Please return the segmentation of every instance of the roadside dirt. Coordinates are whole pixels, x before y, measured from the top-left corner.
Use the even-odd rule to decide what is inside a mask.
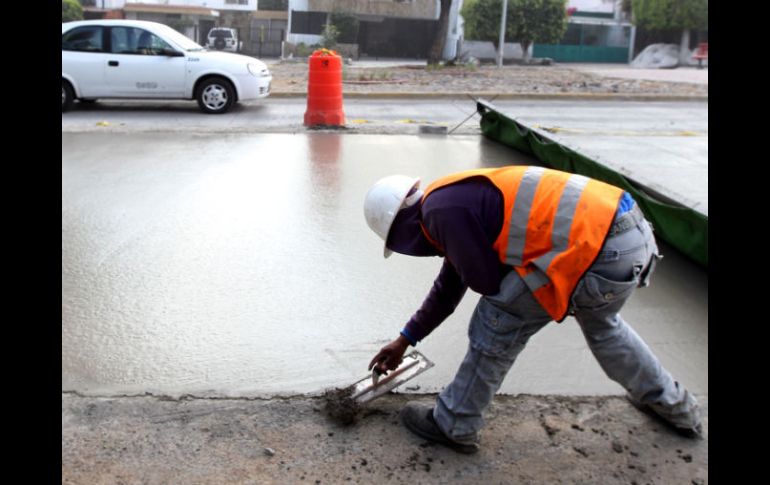
[[[414,436],[401,425],[397,413],[409,399],[432,404],[436,395],[389,394],[369,403],[356,424],[344,426],[326,416],[322,396],[263,399],[169,399],[149,397],[92,398],[67,393],[62,395],[62,484],[157,484],[174,483],[197,484],[380,484],[384,483],[537,484],[708,484],[708,440],[690,440],[674,434],[634,408],[622,397],[497,396],[486,417],[487,424],[481,433],[481,451],[474,455],[462,455]],[[708,398],[698,396],[704,411],[704,430],[708,433]]]
[[[474,94],[595,94],[679,96],[708,96],[708,86],[702,84],[615,78],[576,70],[564,65],[538,66],[504,66],[500,68],[489,65],[474,67],[461,66],[432,68],[421,66],[375,67],[359,67],[344,65],[343,70],[343,93],[436,93],[438,87],[441,93]],[[273,76],[272,91],[274,95],[287,94],[303,94],[307,92],[307,64],[300,61],[282,61],[269,66]]]

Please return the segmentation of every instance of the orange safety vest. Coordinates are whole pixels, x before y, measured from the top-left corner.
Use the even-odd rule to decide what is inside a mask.
[[[566,317],[572,293],[579,281],[598,256],[611,226],[623,191],[615,186],[579,175],[533,166],[513,166],[504,168],[471,170],[448,175],[430,184],[423,195],[422,202],[436,189],[473,177],[484,177],[499,189],[504,199],[504,222],[493,246],[501,261],[514,267],[538,301],[554,320],[561,321]],[[429,241],[443,253],[443,249],[421,224],[423,232]]]

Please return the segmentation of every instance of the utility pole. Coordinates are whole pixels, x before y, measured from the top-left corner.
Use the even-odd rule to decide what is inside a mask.
[[[497,58],[497,68],[502,67],[503,63],[503,55],[505,40],[506,21],[507,13],[507,6],[508,0],[503,0],[502,8],[502,12],[500,25],[500,29],[499,44]]]

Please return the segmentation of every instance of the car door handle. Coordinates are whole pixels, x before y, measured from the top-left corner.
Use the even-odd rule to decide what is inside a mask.
[[[111,66],[118,66],[119,64],[119,62],[117,61],[108,61],[108,65]]]

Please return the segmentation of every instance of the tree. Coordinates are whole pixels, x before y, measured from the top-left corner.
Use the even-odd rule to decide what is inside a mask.
[[[689,40],[690,30],[708,30],[708,0],[632,0],[633,21],[637,27],[652,31],[681,31],[680,56],[680,62],[687,62],[689,53]]]
[[[525,60],[529,60],[529,48],[534,42],[547,43],[556,43],[561,40],[567,28],[566,0],[509,0],[506,18],[506,28],[505,37],[518,41],[522,48]],[[462,12],[465,23],[466,37],[471,39],[492,41],[496,49],[500,49],[499,42],[500,16],[502,9],[502,0],[472,0],[464,5]]]
[[[509,7],[508,26],[506,32],[511,32],[511,37],[519,41],[523,51],[525,60],[529,60],[529,47],[535,42],[557,44],[565,34],[567,27],[566,0],[514,0]]]
[[[77,20],[83,20],[83,9],[79,1],[75,0],[62,0],[62,23]]]
[[[500,15],[502,7],[502,0],[468,0],[464,3],[461,13],[465,22],[464,27],[465,38],[483,41],[489,41],[493,42],[495,49],[499,49],[499,37]]]
[[[428,65],[437,65],[442,59],[447,34],[451,8],[452,4],[452,0],[440,0],[440,13],[438,23],[438,28],[435,34],[434,39],[428,53]]]
[[[349,43],[353,44],[357,42],[357,38],[358,34],[360,21],[356,16],[350,13],[342,11],[335,11],[330,14],[330,23],[338,29],[339,33],[338,42],[343,43]]]
[[[323,29],[321,35],[321,39],[320,44],[323,48],[332,49],[336,47],[337,43],[340,33],[338,29],[335,25],[331,24],[326,24]]]

